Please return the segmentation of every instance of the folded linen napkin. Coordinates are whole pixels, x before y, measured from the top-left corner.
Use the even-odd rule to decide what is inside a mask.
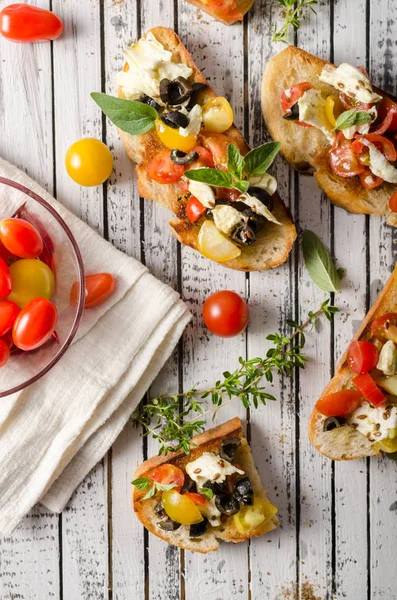
[[[116,292],[103,305],[85,312],[78,332],[72,345],[56,366],[39,381],[21,392],[0,400],[0,534],[8,535],[35,503],[40,501],[56,513],[62,510],[76,487],[107,451],[123,428],[131,414],[174,348],[190,318],[190,314],[176,292],[153,277],[142,264],[120,252],[94,232],[84,223],[68,211],[21,171],[0,159],[0,175],[23,184],[52,204],[70,227],[80,248],[87,273],[109,271],[117,277]],[[0,185],[1,215],[10,215],[20,204],[20,196]]]

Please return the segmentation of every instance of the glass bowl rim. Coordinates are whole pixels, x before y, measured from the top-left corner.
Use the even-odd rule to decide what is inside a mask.
[[[76,257],[80,280],[80,297],[73,325],[65,341],[53,358],[37,373],[29,379],[24,382],[5,391],[0,391],[0,398],[5,397],[18,392],[35,383],[51,370],[55,364],[57,364],[70,346],[78,330],[83,312],[85,296],[85,276],[84,265],[80,250],[74,236],[69,227],[53,206],[33,191],[20,183],[4,177],[0,176],[0,183],[6,185],[24,193],[26,195],[36,201],[53,216],[66,234],[73,249]]]

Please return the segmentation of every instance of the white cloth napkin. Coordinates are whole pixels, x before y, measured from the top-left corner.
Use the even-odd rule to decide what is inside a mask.
[[[60,361],[50,372],[35,384],[19,393],[0,400],[0,533],[7,536],[36,502],[40,501],[56,513],[62,510],[76,487],[107,451],[123,428],[138,403],[172,352],[190,318],[190,314],[176,292],[153,277],[142,264],[120,252],[68,211],[21,171],[0,159],[0,175],[21,183],[38,194],[54,206],[70,227],[80,248],[87,273],[109,271],[117,277],[116,292],[101,306],[84,312],[82,322],[74,342]],[[0,216],[12,214],[19,205],[21,196],[0,185]]]

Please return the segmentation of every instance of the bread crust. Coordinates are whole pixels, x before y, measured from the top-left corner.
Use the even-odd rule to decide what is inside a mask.
[[[228,437],[241,437],[241,443],[236,455],[236,463],[242,466],[249,476],[255,495],[267,500],[266,493],[262,485],[259,474],[254,464],[251,452],[247,441],[244,436],[240,419],[236,417],[228,422],[199,434],[192,439],[194,445],[189,456],[182,451],[154,457],[147,460],[136,469],[135,478],[142,477],[149,477],[155,468],[166,463],[173,464],[184,470],[187,463],[193,461],[205,452],[218,452],[222,440]],[[238,543],[262,535],[277,528],[279,520],[275,516],[261,528],[244,534],[239,534],[234,528],[231,521],[223,524],[222,528],[215,528],[209,527],[206,533],[198,540],[189,538],[186,530],[182,527],[174,532],[165,532],[156,525],[156,519],[153,509],[160,498],[156,497],[143,501],[145,492],[134,488],[132,498],[132,504],[134,511],[139,519],[148,530],[168,543],[184,549],[205,553],[218,550],[219,545],[218,538],[227,542]]]
[[[198,251],[198,236],[200,221],[193,225],[186,217],[185,209],[186,197],[177,184],[162,185],[150,179],[147,174],[147,167],[156,154],[164,149],[154,130],[142,135],[134,136],[119,130],[123,142],[129,158],[137,165],[138,187],[140,195],[150,200],[154,200],[168,210],[172,211],[176,217],[169,222],[173,234],[180,242]],[[274,214],[280,222],[281,226],[268,222],[259,234],[256,242],[252,246],[242,249],[241,255],[235,259],[220,264],[226,267],[243,271],[264,270],[275,267],[285,262],[291,250],[296,237],[296,230],[289,211],[276,193],[274,197]],[[168,50],[172,52],[174,61],[186,63],[193,71],[192,80],[195,82],[206,83],[209,87],[201,93],[205,101],[215,97],[215,93],[198,69],[189,53],[173,30],[162,27],[156,27],[150,30],[156,38]],[[249,151],[249,147],[236,127],[232,125],[225,133],[235,141],[240,151],[244,155]],[[119,97],[124,97],[120,86],[118,92]],[[128,72],[128,63],[123,69]]]
[[[331,64],[294,46],[290,46],[269,61],[265,69],[262,84],[262,110],[265,121],[272,138],[281,142],[281,153],[296,170],[306,174],[313,174],[319,186],[327,195],[331,202],[353,213],[388,216],[388,224],[397,226],[396,214],[389,210],[390,195],[397,190],[397,185],[386,183],[374,190],[365,190],[357,178],[341,178],[334,174],[329,163],[329,143],[325,135],[315,128],[305,128],[297,126],[294,122],[284,119],[280,101],[282,93],[295,83],[307,81],[327,95],[336,93],[334,88],[320,81],[318,77],[325,66]],[[394,99],[383,91],[373,88],[383,95]]]
[[[211,16],[226,25],[231,25],[235,23],[241,20],[230,21],[226,21],[221,18],[214,13],[209,7],[200,0],[185,0],[189,3],[195,6]],[[242,12],[243,16],[249,11],[253,4],[255,0],[237,0],[237,8]]]
[[[366,437],[359,432],[346,425],[328,432],[323,432],[323,425],[326,418],[314,408],[311,414],[308,426],[309,438],[311,442],[319,452],[334,460],[349,460],[371,456],[379,456],[380,452],[376,450]],[[361,326],[355,335],[352,341],[374,341],[370,329],[371,323],[376,319],[384,314],[397,311],[397,265],[392,274],[365,318]],[[346,388],[355,375],[351,370],[348,364],[348,348],[341,358],[336,368],[334,376],[322,393],[320,399],[330,394]]]

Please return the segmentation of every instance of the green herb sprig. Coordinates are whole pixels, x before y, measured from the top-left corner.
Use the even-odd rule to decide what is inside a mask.
[[[373,120],[373,116],[369,113],[364,111],[358,111],[354,109],[351,109],[344,112],[337,118],[335,128],[337,130],[344,130],[350,127],[355,126],[359,126],[370,122]]]
[[[167,484],[162,484],[145,477],[140,477],[142,478],[138,478],[131,482],[137,489],[142,491],[149,490],[145,496],[144,496],[143,500],[146,500],[154,496],[157,492],[162,491],[169,491],[174,488],[177,487],[177,483]]]
[[[276,0],[285,10],[285,21],[283,25],[280,29],[275,28],[272,40],[274,42],[279,42],[288,43],[288,35],[290,27],[297,29],[301,26],[301,20],[304,9],[308,6],[315,13],[313,6],[317,4],[317,0]]]
[[[214,418],[220,409],[236,399],[240,401],[245,408],[257,408],[261,405],[266,405],[267,400],[276,400],[275,396],[267,391],[265,383],[272,383],[275,374],[291,376],[296,368],[304,368],[307,358],[302,352],[306,340],[304,331],[310,326],[314,327],[319,317],[323,316],[330,321],[339,309],[329,304],[327,299],[316,312],[309,312],[307,319],[301,324],[288,319],[286,323],[292,330],[290,336],[286,337],[276,333],[268,335],[266,339],[274,343],[268,351],[265,358],[239,359],[240,366],[234,372],[224,371],[222,380],[218,380],[213,387],[202,391],[194,387],[186,392],[168,395],[160,395],[142,406],[132,417],[135,423],[142,426],[144,436],[150,435],[160,443],[159,453],[163,454],[182,449],[188,455],[193,444],[192,438],[205,427],[204,417],[210,415]],[[204,412],[203,404],[206,399],[210,400],[212,406]]]

